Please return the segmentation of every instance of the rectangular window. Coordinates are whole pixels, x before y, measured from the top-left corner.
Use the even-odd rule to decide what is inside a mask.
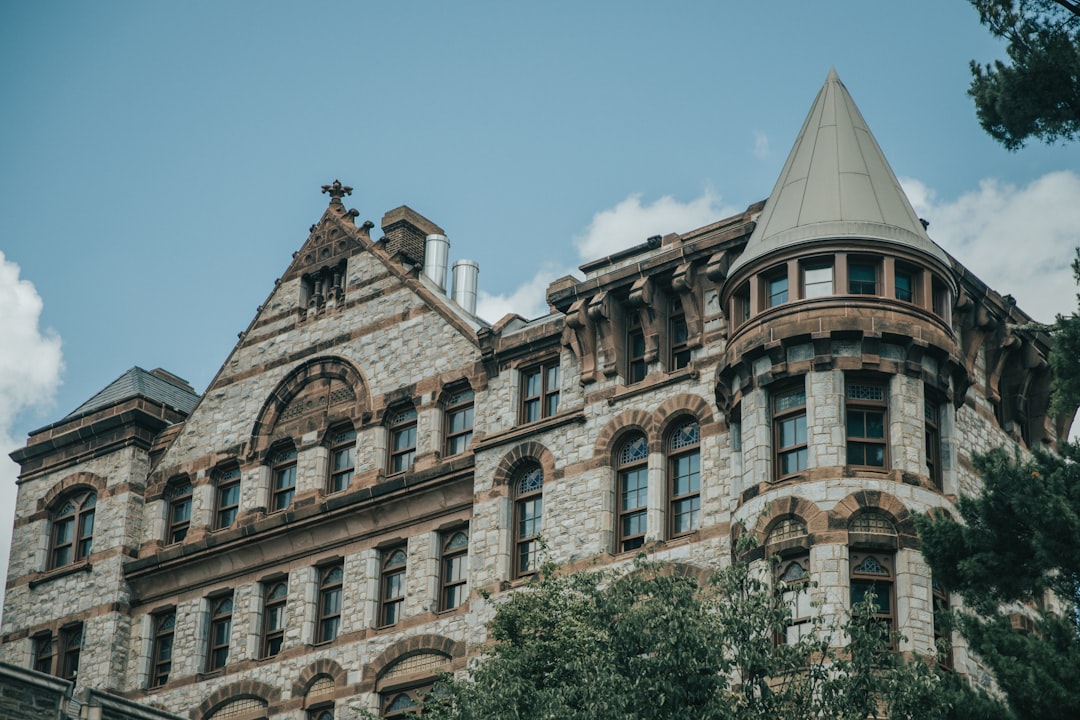
[[[644,544],[647,522],[648,469],[644,466],[621,471],[619,475],[619,533],[620,551],[624,552],[639,548]]]
[[[70,680],[75,680],[77,676],[83,640],[83,623],[78,624],[61,629],[60,636],[60,668],[59,677]]]
[[[941,464],[941,439],[939,422],[940,414],[940,406],[928,397],[924,399],[925,441],[925,460],[928,478],[937,489],[942,489]]]
[[[408,408],[397,412],[392,417],[389,428],[390,436],[390,445],[389,470],[390,474],[404,472],[411,469],[415,461],[417,436],[417,411],[413,408]]]
[[[917,279],[918,275],[916,270],[897,264],[894,275],[895,295],[896,299],[906,302],[912,303],[916,302],[916,297]]]
[[[321,643],[334,641],[339,634],[341,621],[343,578],[343,565],[335,565],[320,569],[317,634],[316,642]]]
[[[448,398],[445,411],[446,425],[446,435],[445,452],[447,456],[453,456],[470,450],[473,431],[474,407],[474,393],[470,388],[455,393]]]
[[[347,427],[337,429],[331,434],[330,461],[330,474],[327,490],[331,493],[344,491],[350,486],[355,470],[355,456],[356,434],[352,428]]]
[[[744,283],[735,293],[732,300],[732,312],[735,326],[745,323],[750,317],[751,311],[751,293],[749,283]]]
[[[849,294],[860,295],[878,295],[877,262],[865,260],[850,260],[848,266]]]
[[[33,669],[39,672],[50,674],[53,672],[53,664],[55,649],[55,641],[51,632],[45,632],[33,637]]]
[[[229,528],[235,521],[238,513],[240,498],[240,468],[232,468],[222,472],[217,480],[216,496],[215,529]]]
[[[691,358],[691,352],[688,346],[689,342],[689,332],[681,301],[676,297],[672,302],[671,314],[669,320],[669,332],[670,354],[669,370],[677,370],[688,366]]]
[[[766,307],[773,307],[788,302],[788,279],[786,273],[775,275],[766,279],[766,288],[767,292],[766,303]]]
[[[642,381],[647,373],[647,365],[645,359],[645,337],[640,322],[640,318],[636,312],[630,312],[627,319],[627,335],[626,342],[627,364],[626,380],[627,384],[633,384]]]
[[[379,625],[384,627],[396,624],[401,619],[405,594],[406,564],[407,558],[404,546],[384,551],[381,575],[380,590]]]
[[[934,313],[943,319],[948,323],[951,323],[951,293],[948,287],[942,281],[935,277],[932,282],[933,303],[932,308]]]
[[[554,415],[558,412],[560,389],[560,370],[557,358],[522,371],[522,384],[520,417],[522,423],[529,423]]]
[[[167,494],[169,499],[168,504],[168,519],[167,544],[179,543],[184,540],[190,526],[192,503],[192,486],[189,481],[185,480],[170,487]]]
[[[775,396],[773,402],[773,429],[776,469],[776,477],[780,479],[805,470],[808,465],[806,410],[805,406],[806,396],[804,387],[782,392]]]
[[[896,629],[895,607],[893,595],[894,578],[893,553],[869,553],[852,551],[850,555],[850,600],[852,605],[863,602],[868,594],[873,594],[874,614],[887,628],[890,633]]]
[[[292,502],[295,495],[297,471],[297,451],[293,448],[289,448],[277,453],[274,458],[272,470],[273,476],[271,507],[271,511],[274,512],[286,509]]]
[[[813,627],[811,620],[812,609],[810,591],[809,554],[800,554],[799,556],[782,560],[777,567],[777,579],[780,583],[780,597],[784,605],[790,608],[790,621],[780,639],[783,644],[796,644],[804,637],[812,633]]]
[[[226,596],[210,599],[210,620],[208,650],[206,667],[209,673],[224,667],[228,659],[233,609],[233,598],[230,594]]]
[[[467,599],[467,587],[468,537],[467,530],[456,530],[443,535],[442,544],[440,610],[449,610],[458,607]]]
[[[813,298],[829,296],[833,295],[833,267],[831,263],[814,262],[804,265],[802,269],[803,293],[803,298]]]
[[[150,688],[158,687],[167,683],[170,675],[173,652],[176,619],[175,612],[169,611],[152,616],[153,637],[151,659]]]
[[[848,381],[847,386],[846,421],[847,433],[847,465],[880,468],[885,468],[887,459],[887,442],[886,438],[887,424],[887,395],[885,386],[881,384]]]

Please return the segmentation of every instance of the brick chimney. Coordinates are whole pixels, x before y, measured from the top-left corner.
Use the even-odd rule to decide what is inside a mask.
[[[401,255],[403,260],[422,266],[424,262],[426,237],[431,234],[445,235],[445,231],[429,220],[407,206],[403,205],[386,213],[383,217],[381,223],[385,239],[386,252],[392,257],[397,254]]]

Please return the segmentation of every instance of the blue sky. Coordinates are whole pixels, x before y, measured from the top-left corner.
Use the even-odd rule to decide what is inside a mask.
[[[663,232],[690,230],[767,197],[817,90],[835,65],[935,239],[996,289],[1011,293],[1040,321],[1076,308],[1068,262],[1080,232],[1080,146],[1033,145],[1011,154],[984,136],[967,95],[969,60],[1001,57],[1002,50],[964,0],[783,2],[309,3],[232,0],[225,2],[3,3],[0,7],[0,363],[0,450],[23,444],[27,431],[60,418],[133,365],[167,368],[203,390],[327,205],[318,187],[337,178],[355,189],[346,204],[377,225],[385,212],[405,203],[446,229],[452,256],[480,262],[481,314],[493,322],[506,311],[540,313],[546,283],[588,259]],[[0,458],[0,524],[9,528],[14,466]]]

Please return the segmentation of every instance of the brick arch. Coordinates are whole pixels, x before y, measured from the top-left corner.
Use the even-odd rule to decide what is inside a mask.
[[[428,653],[444,655],[449,659],[463,658],[465,654],[465,644],[440,635],[430,634],[423,634],[402,640],[392,645],[382,652],[371,662],[364,666],[360,692],[374,692],[377,680],[381,677],[399,661],[413,655]]]
[[[862,490],[850,494],[834,506],[829,512],[829,525],[832,530],[846,533],[852,519],[859,514],[870,510],[879,511],[891,520],[898,533],[897,541],[900,548],[918,548],[918,537],[915,525],[914,516],[903,503],[893,495],[878,490]]]
[[[660,567],[643,567],[632,570],[628,575],[642,574],[651,572],[661,575],[671,575],[679,577],[691,577],[697,580],[699,587],[704,587],[710,580],[715,571],[690,563],[675,561],[663,563]]]
[[[554,456],[545,446],[533,441],[528,441],[513,448],[500,460],[494,472],[493,481],[494,486],[509,486],[515,472],[522,466],[529,462],[537,462],[543,470],[545,480],[556,478]]]
[[[607,422],[598,434],[594,447],[594,455],[602,465],[610,465],[617,446],[625,436],[632,432],[637,431],[644,433],[649,441],[651,451],[655,442],[655,434],[651,415],[643,410],[634,409],[621,413]]]
[[[694,417],[700,425],[711,424],[714,420],[713,413],[707,401],[698,395],[690,394],[681,394],[663,402],[653,413],[653,424],[662,443],[674,425],[688,417]]]
[[[336,421],[348,419],[356,423],[362,421],[364,412],[370,407],[368,385],[361,371],[346,359],[334,356],[324,356],[311,359],[297,366],[281,381],[265,400],[253,426],[249,446],[249,459],[262,457],[277,438],[274,433],[282,414],[294,399],[298,398],[311,383],[321,380],[341,382],[353,390],[356,399],[334,417]]]
[[[107,482],[105,478],[90,472],[78,472],[64,478],[53,486],[38,502],[39,510],[50,510],[65,496],[77,488],[92,488],[100,497],[106,489]]]
[[[280,702],[280,689],[263,682],[247,678],[219,688],[212,693],[201,703],[189,713],[190,720],[205,720],[224,705],[232,701],[241,699],[252,698],[264,701],[268,706]]]
[[[805,522],[809,536],[827,532],[829,528],[829,514],[823,511],[813,502],[797,496],[787,496],[770,502],[765,512],[759,516],[753,530],[760,544],[764,545],[769,533],[783,519],[794,516]]]
[[[347,684],[347,672],[334,660],[327,658],[322,658],[317,660],[303,669],[292,686],[291,693],[292,698],[305,696],[311,686],[319,677],[328,676],[334,680],[336,690],[341,688]]]

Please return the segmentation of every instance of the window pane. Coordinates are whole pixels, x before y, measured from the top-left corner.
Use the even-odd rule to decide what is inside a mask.
[[[849,272],[849,293],[854,294],[866,294],[873,295],[877,293],[876,278],[876,265],[867,263],[851,263],[848,268]]]
[[[786,276],[778,276],[767,281],[768,291],[767,306],[771,307],[788,301],[788,281]]]
[[[811,298],[833,295],[833,269],[831,265],[826,266],[806,267],[803,274],[805,298]]]

